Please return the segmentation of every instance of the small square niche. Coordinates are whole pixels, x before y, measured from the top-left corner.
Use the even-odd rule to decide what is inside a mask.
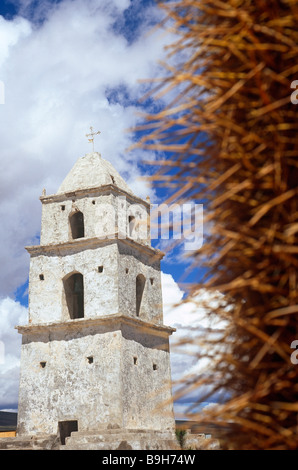
[[[88,363],[91,364],[92,364],[94,360],[93,356],[88,356],[87,359]]]
[[[46,362],[45,361],[41,361],[40,363],[40,367],[44,369],[46,366]]]

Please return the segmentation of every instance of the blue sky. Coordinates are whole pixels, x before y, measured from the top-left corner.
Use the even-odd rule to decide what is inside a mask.
[[[14,329],[15,324],[27,321],[29,256],[23,247],[39,243],[41,208],[39,197],[45,187],[48,194],[54,194],[77,159],[91,150],[85,136],[91,125],[102,132],[96,142],[96,150],[112,163],[136,194],[144,198],[149,195],[152,203],[159,204],[169,196],[167,189],[147,186],[140,178],[154,171],[144,164],[143,160],[155,160],[159,157],[154,151],[128,150],[138,137],[133,133],[126,130],[142,123],[139,111],[153,110],[164,104],[149,99],[142,105],[140,100],[148,90],[148,85],[137,80],[160,77],[165,73],[159,62],[166,58],[164,46],[173,40],[172,34],[151,29],[163,16],[152,0],[63,0],[57,1],[5,0],[0,3],[0,80],[5,86],[5,104],[0,104],[1,180],[1,197],[0,212],[2,223],[0,286],[0,340],[5,344],[5,361],[0,366],[0,409],[15,409],[17,405],[20,339]],[[185,251],[180,247],[166,254],[162,263],[165,310],[165,323],[170,322],[171,304],[181,300],[185,288],[179,282],[189,264],[184,257]],[[195,364],[174,353],[172,363],[173,376],[177,378],[184,370],[192,369]],[[189,306],[174,317],[171,324],[186,326],[193,318]],[[201,277],[203,271],[197,267],[183,282],[190,282]],[[167,241],[154,239],[153,247],[167,248]]]
[[[8,19],[12,19],[17,13],[17,8],[15,4],[9,1],[4,0],[1,2],[0,9],[0,13],[4,18]]]

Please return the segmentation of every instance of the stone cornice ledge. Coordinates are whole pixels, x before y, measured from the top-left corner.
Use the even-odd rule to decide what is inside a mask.
[[[112,184],[104,185],[98,187],[94,187],[79,189],[72,191],[67,191],[63,193],[59,194],[55,194],[46,196],[41,196],[40,201],[44,204],[46,204],[65,201],[74,197],[79,198],[88,196],[92,197],[108,193],[112,191],[118,194],[123,195],[128,199],[139,204],[141,204],[150,209],[150,203],[135,195],[120,188],[116,185]]]
[[[136,241],[130,238],[121,238],[117,232],[115,234],[101,238],[100,237],[88,238],[75,239],[75,240],[62,243],[44,245],[26,246],[25,248],[30,255],[37,255],[57,251],[58,253],[63,250],[76,249],[80,250],[83,248],[95,248],[106,244],[110,244],[116,242],[122,242],[134,248],[151,256],[153,255],[160,259],[164,258],[164,253],[157,249],[151,247],[142,243]]]
[[[112,314],[103,316],[70,320],[61,322],[32,324],[14,326],[20,334],[31,334],[48,331],[70,330],[83,328],[87,328],[110,324],[111,326],[124,325],[132,326],[145,333],[149,333],[151,331],[161,336],[168,336],[175,332],[176,329],[162,324],[160,325],[147,322],[138,318],[117,314]]]

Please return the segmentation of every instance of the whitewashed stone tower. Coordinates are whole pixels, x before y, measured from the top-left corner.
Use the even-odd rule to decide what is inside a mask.
[[[31,256],[29,292],[29,324],[17,327],[22,336],[21,371],[19,397],[18,436],[45,434],[50,435],[60,434],[62,443],[77,448],[167,448],[165,442],[173,437],[174,424],[169,355],[169,336],[174,330],[163,325],[160,260],[164,254],[151,247],[147,219],[150,208],[149,203],[135,196],[117,171],[94,151],[79,159],[65,179],[55,195],[42,195],[42,220],[40,246],[26,247]]]

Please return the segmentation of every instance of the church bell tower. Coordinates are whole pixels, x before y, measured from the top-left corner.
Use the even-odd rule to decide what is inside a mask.
[[[97,152],[92,152],[79,159],[54,195],[41,195],[42,219],[40,245],[27,247],[30,257],[29,302],[29,324],[17,327],[22,336],[21,371],[19,395],[18,436],[39,435],[60,435],[61,444],[68,448],[107,449],[121,448],[124,441],[129,448],[169,448],[175,427],[173,409],[169,352],[169,337],[175,330],[163,324],[160,263],[163,253],[151,247],[149,224],[150,204],[134,195],[116,169]]]

